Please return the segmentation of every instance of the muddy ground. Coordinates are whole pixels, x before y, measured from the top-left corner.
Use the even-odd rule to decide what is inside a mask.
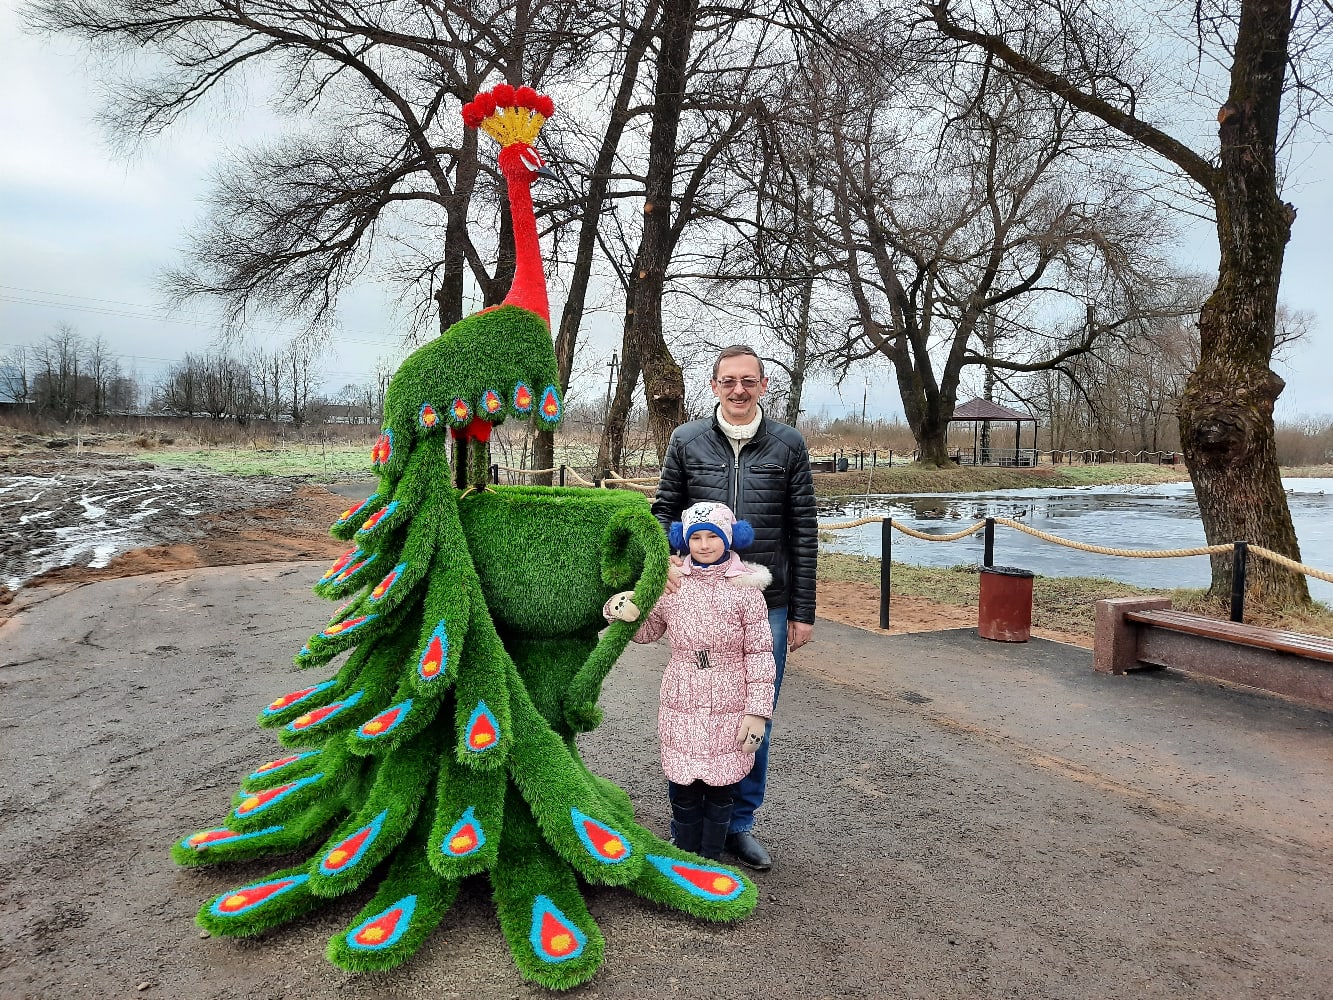
[[[188,470],[163,469],[125,456],[90,454],[34,454],[0,456],[0,604],[23,586],[79,583],[171,569],[270,561],[274,559],[333,558],[347,546],[328,537],[327,528],[347,505],[322,487],[294,479],[225,477]]]

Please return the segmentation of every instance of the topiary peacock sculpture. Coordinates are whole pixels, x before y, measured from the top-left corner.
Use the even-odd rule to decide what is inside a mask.
[[[465,122],[497,138],[508,187],[518,255],[514,284],[504,304],[467,317],[404,361],[387,391],[384,429],[371,451],[379,489],[336,521],[331,533],[355,545],[318,581],[316,593],[345,603],[296,656],[298,666],[315,669],[344,657],[333,676],[279,697],[258,714],[289,752],[245,775],[222,824],[184,837],[173,848],[174,859],[187,867],[300,852],[303,861],[217,896],[201,908],[197,921],[216,935],[249,936],[282,924],[375,880],[374,896],[327,947],[329,961],[353,971],[390,969],[410,957],[447,912],[464,878],[488,877],[503,933],[522,975],[549,988],[564,989],[589,980],[603,962],[603,940],[582,899],[579,882],[623,886],[650,900],[711,920],[736,920],[754,909],[756,890],[739,873],[676,849],[637,824],[625,791],[585,767],[574,736],[598,725],[601,683],[635,631],[629,622],[605,626],[600,610],[608,596],[633,584],[635,604],[648,610],[665,588],[668,542],[643,497],[618,491],[533,487],[485,488],[490,431],[507,416],[536,418],[551,427],[562,418],[530,184],[544,167],[532,144],[553,109],[549,98],[501,84],[463,108]]]

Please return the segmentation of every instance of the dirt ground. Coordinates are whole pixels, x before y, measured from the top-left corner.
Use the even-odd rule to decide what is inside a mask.
[[[347,547],[327,535],[328,527],[347,506],[346,501],[320,486],[283,478],[236,478],[160,468],[121,457],[85,453],[81,456],[10,455],[0,462],[0,605],[14,598],[16,581],[27,587],[77,584],[167,570],[287,560],[335,558]]]
[[[738,926],[713,926],[657,909],[623,890],[588,890],[589,906],[608,940],[605,967],[573,996],[590,1000],[914,998],[918,1000],[1141,1000],[1312,1000],[1333,997],[1327,971],[1333,955],[1333,715],[1175,675],[1111,677],[1092,672],[1087,651],[1054,642],[987,643],[969,629],[886,637],[821,619],[812,644],[792,655],[780,703],[768,797],[758,828],[776,855],[755,914]],[[306,682],[289,658],[328,611],[309,591],[323,564],[298,562],[171,571],[99,582],[60,593],[50,587],[0,628],[0,997],[10,1000],[91,1000],[135,996],[216,1000],[373,1000],[547,996],[520,979],[501,939],[485,883],[474,879],[413,960],[390,973],[349,976],[323,960],[324,941],[351,921],[372,887],[252,942],[201,938],[191,918],[202,901],[290,862],[256,862],[190,872],[171,865],[167,845],[220,819],[239,777],[278,751],[272,735],[254,726],[256,708]],[[626,652],[603,690],[604,725],[579,741],[590,767],[623,785],[647,826],[663,832],[668,813],[652,730],[663,651],[651,645]]]

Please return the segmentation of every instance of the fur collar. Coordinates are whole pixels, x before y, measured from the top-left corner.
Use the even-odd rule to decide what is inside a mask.
[[[773,581],[770,569],[761,565],[748,565],[741,561],[738,555],[733,551],[727,561],[713,566],[700,566],[690,557],[686,557],[681,567],[682,574],[687,576],[694,572],[721,569],[724,576],[733,583],[739,586],[763,590]]]

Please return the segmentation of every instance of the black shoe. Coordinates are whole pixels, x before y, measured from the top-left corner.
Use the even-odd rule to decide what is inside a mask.
[[[738,859],[743,865],[757,871],[770,871],[772,862],[769,852],[759,840],[750,832],[730,833],[726,839],[726,849]]]

